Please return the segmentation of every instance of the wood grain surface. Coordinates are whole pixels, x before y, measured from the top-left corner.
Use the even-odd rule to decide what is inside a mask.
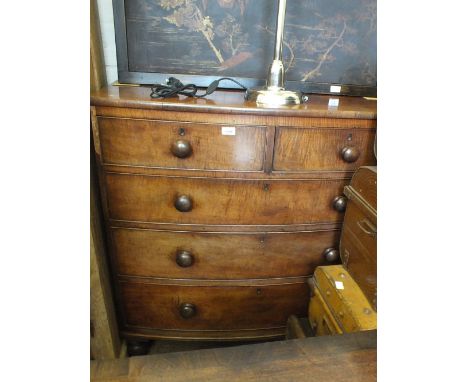
[[[309,297],[306,279],[321,262],[323,249],[335,245],[344,214],[333,210],[332,200],[341,194],[357,165],[374,163],[368,148],[376,130],[376,102],[354,97],[339,97],[339,107],[328,108],[329,96],[310,95],[308,103],[294,107],[264,108],[245,101],[241,91],[217,91],[205,99],[189,99],[182,97],[160,100],[150,99],[150,88],[109,86],[93,93],[91,109],[96,157],[99,164],[100,186],[116,295],[120,314],[121,334],[127,338],[150,339],[164,338],[230,340],[278,337],[284,333],[287,315],[305,313]],[[194,298],[202,308],[199,313],[204,319],[197,323],[198,316],[177,322],[177,302],[186,297]],[[343,145],[351,142],[358,147],[362,154],[357,163],[346,164],[337,156]],[[192,154],[182,159],[174,156],[170,146],[177,138],[190,142]],[[183,268],[175,262],[176,252],[189,251],[195,262]],[[175,201],[182,196],[189,197],[192,209],[184,213],[176,209]],[[221,127],[236,128],[236,136],[220,136]]]
[[[241,126],[245,125],[254,126],[270,126],[302,128],[307,129],[311,127],[336,128],[362,128],[375,129],[377,125],[376,119],[342,118],[328,117],[324,116],[320,117],[309,117],[301,115],[291,115],[287,112],[294,110],[289,108],[285,111],[285,115],[278,113],[274,115],[262,114],[255,114],[255,109],[250,113],[239,114],[225,113],[217,113],[215,108],[207,112],[200,110],[196,110],[187,112],[182,110],[166,110],[133,108],[100,106],[92,106],[96,111],[96,115],[105,117],[156,120],[163,120],[199,123],[228,124],[234,126]],[[166,100],[166,103],[170,105],[171,100]]]
[[[307,314],[307,304],[309,289],[305,282],[281,285],[243,286],[198,286],[195,281],[191,284],[179,285],[149,284],[141,282],[121,282],[120,285],[127,325],[141,327],[160,329],[191,330],[237,330],[285,327],[288,317],[293,314],[303,316]],[[179,306],[184,303],[189,303],[196,306],[196,315],[190,318],[183,318],[179,312]]]
[[[338,322],[334,319],[333,315],[325,301],[321,293],[317,289],[313,282],[311,284],[311,289],[313,292],[308,307],[308,313],[309,321],[313,327],[315,332],[316,336],[329,336],[344,333]]]
[[[322,266],[317,268],[313,276],[314,292],[312,300],[319,295],[323,298],[323,302],[327,305],[331,314],[328,319],[336,322],[337,326],[345,333],[356,331],[377,329],[377,314],[372,308],[369,302],[360,287],[342,265],[333,265],[331,266]],[[315,317],[311,314],[310,319],[314,321],[319,321],[321,317]],[[342,288],[337,287],[338,282],[342,283]]]
[[[92,105],[97,106],[113,107],[133,109],[149,109],[154,110],[194,112],[231,114],[242,116],[246,114],[288,117],[292,116],[312,118],[337,118],[376,119],[376,101],[357,97],[315,95],[311,93],[307,102],[301,105],[281,107],[265,107],[257,106],[255,102],[245,102],[243,91],[217,91],[205,99],[197,99],[180,96],[169,99],[154,99],[150,98],[151,91],[149,87],[120,87],[110,86],[93,93],[91,99]],[[339,107],[329,107],[328,103],[330,98],[339,99]]]
[[[108,205],[110,218],[118,220],[156,222],[202,224],[243,224],[247,225],[258,224],[297,224],[321,221],[330,222],[342,220],[342,215],[332,208],[332,202],[335,196],[341,195],[345,182],[341,180],[265,181],[255,181],[251,180],[141,176],[108,173],[104,176],[108,193]],[[174,206],[175,200],[182,195],[188,195],[194,204],[190,212],[179,212]]]
[[[227,125],[198,124],[182,122],[135,120],[108,118],[99,118],[98,123],[103,163],[112,164],[173,168],[215,170],[262,171],[265,152],[266,127],[257,126],[236,126],[233,131],[231,126]],[[192,148],[192,154],[185,158],[179,158],[171,152],[171,144],[178,140],[185,140]],[[235,135],[226,135],[227,132]]]
[[[234,347],[209,349],[187,352],[171,353],[130,358],[122,360],[91,362],[91,382],[186,382],[209,382],[228,381],[257,382],[375,382],[377,378],[377,331],[367,331],[341,335],[309,338],[239,346]]]
[[[314,171],[339,170],[348,171],[357,169],[360,165],[370,165],[375,164],[375,158],[372,151],[375,135],[375,131],[367,129],[314,129],[278,128],[276,137],[273,169],[276,171]],[[348,163],[343,160],[340,153],[343,148],[351,146],[359,150],[361,154],[357,160],[352,163]]]
[[[356,242],[355,244],[359,246],[360,251],[358,253],[348,256],[346,260],[347,265],[354,262],[354,260],[358,261],[358,257],[363,256],[374,262],[374,266],[376,267],[377,247],[377,224],[376,217],[366,213],[363,209],[359,208],[359,204],[353,200],[348,201],[343,228],[342,249],[345,251],[349,240]]]
[[[375,215],[377,210],[377,166],[363,166],[358,169],[355,173],[352,178],[352,182],[346,190],[350,198],[354,196],[360,198],[360,202],[364,202],[368,208],[370,206],[370,212]]]
[[[162,278],[227,279],[286,277],[311,275],[317,266],[326,264],[322,251],[329,247],[338,247],[340,230],[288,233],[260,233],[256,234],[223,232],[217,233],[160,231],[113,228],[112,234],[119,273],[124,275],[151,276]],[[179,266],[176,262],[177,251],[189,251],[193,259],[193,265],[186,267]],[[284,242],[288,242],[288,251],[284,250]]]
[[[377,197],[377,172],[376,167],[364,167],[359,169],[353,177],[351,185],[345,188],[345,193],[349,199],[344,221],[340,243],[340,251],[342,260],[349,272],[358,284],[372,305],[374,310],[377,310]]]
[[[377,230],[376,218],[365,214],[363,210],[359,208],[355,201],[351,200],[348,204],[340,242],[340,251],[343,262],[353,277],[366,295],[376,311],[377,307],[377,236],[371,235],[362,229],[369,230],[365,224],[369,225]]]

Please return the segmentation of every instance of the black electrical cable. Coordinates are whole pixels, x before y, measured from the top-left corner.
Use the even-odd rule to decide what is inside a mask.
[[[216,80],[211,83],[207,88],[205,93],[197,96],[197,93],[200,89],[196,85],[192,84],[184,85],[181,81],[174,77],[170,77],[167,81],[167,85],[158,84],[151,86],[151,98],[167,98],[172,97],[179,94],[184,96],[198,98],[202,98],[207,96],[211,94],[219,87],[219,82],[227,80],[235,83],[243,89],[247,91],[247,88],[237,81],[231,78],[224,77]]]

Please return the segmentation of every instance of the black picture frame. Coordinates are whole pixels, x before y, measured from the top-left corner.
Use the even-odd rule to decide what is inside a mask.
[[[131,0],[113,0],[113,4],[115,35],[118,75],[118,81],[122,84],[138,84],[143,85],[164,84],[169,77],[176,77],[184,83],[193,83],[200,87],[207,87],[210,83],[219,78],[225,76],[220,74],[208,75],[204,74],[200,75],[195,74],[173,73],[169,70],[162,72],[138,71],[132,71],[129,66],[129,51],[127,35],[127,17],[125,9],[125,1],[133,1]],[[287,80],[286,74],[286,89],[300,91],[307,93],[312,93],[342,95],[376,97],[377,95],[377,83],[370,85],[351,84],[335,82],[295,81]],[[256,87],[265,85],[266,78],[254,78],[242,76],[234,76],[230,75],[229,77],[233,78],[241,83],[248,88]],[[231,82],[221,82],[220,87],[224,87],[230,89],[239,89],[240,87]],[[340,86],[340,92],[331,91],[333,86]],[[290,1],[288,7],[293,3]]]

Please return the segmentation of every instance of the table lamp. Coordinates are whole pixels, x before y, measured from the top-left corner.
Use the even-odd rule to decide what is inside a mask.
[[[266,87],[248,89],[245,96],[246,100],[255,101],[258,105],[273,106],[278,106],[295,105],[300,104],[308,99],[300,92],[291,91],[285,90],[284,85],[283,45],[283,39],[287,0],[279,0],[278,8],[277,25],[275,44],[274,58],[269,70]]]

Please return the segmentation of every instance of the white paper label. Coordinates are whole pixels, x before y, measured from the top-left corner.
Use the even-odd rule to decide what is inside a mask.
[[[338,107],[339,105],[339,99],[330,98],[328,104],[329,107]]]
[[[337,289],[342,289],[340,290],[344,289],[344,286],[343,282],[339,281],[335,281],[336,290]]]
[[[341,86],[333,85],[331,85],[330,88],[330,92],[333,93],[340,93],[341,91]]]
[[[234,127],[222,127],[222,135],[228,135],[235,136],[236,134],[236,128]]]

